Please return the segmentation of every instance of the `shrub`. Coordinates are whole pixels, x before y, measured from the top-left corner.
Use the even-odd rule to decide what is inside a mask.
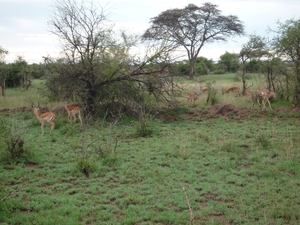
[[[136,128],[135,135],[137,137],[149,137],[152,135],[153,131],[153,125],[152,127],[153,121],[153,117],[150,113],[146,113],[145,110],[141,110],[139,116],[138,114],[139,120],[136,125],[135,130]]]
[[[92,161],[91,157],[87,157],[86,155],[83,155],[83,157],[78,157],[77,160],[76,167],[79,172],[83,174],[88,178],[90,173],[95,171],[96,167],[95,164],[96,163]]]
[[[21,121],[17,121],[16,119],[12,119],[11,121],[6,122],[2,121],[1,137],[2,141],[0,144],[1,148],[2,153],[1,155],[3,160],[8,161],[6,160],[12,159],[10,160],[25,159],[27,162],[33,156],[33,152],[32,149],[25,145],[25,142],[23,137],[26,131],[25,126],[25,124]]]
[[[216,71],[215,69],[214,74],[225,74],[227,72],[225,70],[219,69],[217,70]]]
[[[263,147],[263,149],[269,149],[271,146],[270,136],[269,138],[266,134],[263,133],[261,133],[257,135],[255,139],[255,140],[257,144],[258,145]]]
[[[218,96],[217,98],[217,93],[216,89],[212,88],[210,90],[209,96],[207,100],[209,101],[207,101],[210,105],[214,105],[218,103],[219,101]]]

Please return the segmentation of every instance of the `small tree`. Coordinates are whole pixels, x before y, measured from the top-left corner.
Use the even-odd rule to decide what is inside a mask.
[[[286,60],[292,63],[295,77],[294,87],[293,104],[299,106],[300,104],[300,20],[292,20],[287,21],[283,23],[278,22],[278,30],[276,31],[277,35],[275,39],[275,45],[279,54]]]
[[[207,2],[201,8],[191,3],[182,9],[173,9],[167,10],[159,14],[158,16],[151,19],[152,24],[143,35],[143,40],[153,40],[168,43],[169,47],[172,48],[182,47],[186,50],[190,64],[190,79],[194,78],[195,70],[195,62],[203,46],[207,43],[211,43],[217,41],[225,41],[230,37],[236,35],[244,35],[244,26],[237,16],[230,15],[228,16],[223,16],[218,8],[218,6]]]
[[[266,54],[265,48],[266,44],[265,43],[265,39],[261,37],[254,35],[250,35],[249,41],[243,45],[243,46],[239,54],[240,59],[242,63],[242,71],[243,95],[244,95],[247,88],[246,78],[246,74],[247,62],[250,61],[252,60],[250,59],[258,59],[262,57],[262,56]]]
[[[132,104],[138,104],[143,103],[150,94],[157,99],[167,100],[170,92],[174,91],[173,84],[173,80],[167,69],[169,58],[168,49],[163,46],[149,48],[149,51],[144,58],[138,58],[130,54],[130,50],[140,42],[137,36],[131,35],[121,32],[119,37],[112,29],[112,25],[107,22],[107,17],[105,9],[98,4],[82,2],[80,6],[75,0],[56,1],[54,17],[49,23],[53,30],[53,33],[59,37],[62,43],[62,48],[65,56],[59,59],[53,59],[50,57],[45,57],[48,72],[47,86],[52,98],[61,99],[79,99],[82,103],[86,105],[87,113],[93,115],[99,110],[107,108],[111,110],[129,110]]]

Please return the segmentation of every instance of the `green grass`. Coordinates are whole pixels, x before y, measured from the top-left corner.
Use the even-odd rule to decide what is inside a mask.
[[[232,116],[228,120],[207,114],[198,119],[199,111],[206,111],[198,105],[194,108],[185,108],[164,112],[167,118],[178,116],[178,120],[167,121],[156,118],[151,119],[151,137],[137,137],[137,121],[128,119],[112,127],[108,122],[99,122],[89,126],[85,125],[81,128],[79,123],[69,124],[65,116],[58,116],[56,123],[59,124],[54,130],[52,137],[48,135],[50,127],[45,124],[45,135],[41,136],[40,126],[32,113],[0,114],[0,135],[4,129],[10,130],[12,125],[19,127],[27,150],[31,151],[32,155],[29,159],[3,160],[3,154],[0,164],[0,200],[10,193],[12,194],[0,202],[0,224],[7,224],[154,224],[158,225],[169,224],[190,224],[190,211],[182,188],[186,188],[186,193],[192,209],[195,224],[298,224],[300,220],[299,190],[300,182],[300,166],[299,115],[293,114],[278,119],[274,117],[274,112],[265,112],[265,119],[255,116],[243,120]],[[85,160],[94,168],[87,174],[78,168],[79,160]],[[186,113],[193,113],[193,120],[187,120]],[[5,150],[5,144],[0,140],[1,153]]]

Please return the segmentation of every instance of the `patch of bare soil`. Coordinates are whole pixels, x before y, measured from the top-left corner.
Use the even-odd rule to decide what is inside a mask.
[[[207,119],[218,118],[225,118],[226,120],[235,119],[246,119],[252,116],[256,118],[264,118],[267,116],[272,116],[276,119],[280,119],[282,115],[289,117],[295,117],[300,119],[300,108],[288,108],[280,107],[282,108],[277,108],[271,111],[268,109],[267,111],[263,111],[258,108],[244,108],[235,106],[231,104],[217,104],[207,109],[201,108],[192,108],[185,114],[185,118],[192,121],[195,119],[203,118]],[[179,120],[179,115],[164,115],[163,112],[160,116],[161,119],[169,121],[175,121]],[[268,113],[272,111],[272,114]]]
[[[27,112],[33,112],[33,109],[29,107],[19,107],[21,108],[10,109],[6,108],[4,109],[0,109],[0,113],[10,113]],[[40,113],[42,113],[49,112],[49,111],[53,112],[58,115],[59,114],[67,113],[66,112],[64,107],[58,107],[52,110],[51,110],[47,107],[40,107]]]
[[[231,117],[240,118],[242,119],[247,118],[252,115],[256,115],[254,116],[257,117],[264,118],[270,110],[268,109],[267,111],[263,111],[259,109],[249,108],[243,108],[237,107],[231,104],[219,104],[213,106],[208,109],[208,114],[226,118],[227,120]],[[274,112],[272,116],[277,119],[282,113],[291,115],[296,113],[300,113],[300,108],[278,108],[271,111]]]

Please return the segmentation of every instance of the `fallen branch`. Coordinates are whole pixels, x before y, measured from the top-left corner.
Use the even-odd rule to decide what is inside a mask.
[[[21,185],[20,187],[16,189],[9,193],[0,200],[0,202],[2,202],[6,199],[11,195],[16,192],[20,190],[23,186]]]
[[[194,220],[192,208],[191,208],[188,196],[187,195],[186,191],[184,187],[182,187],[183,191],[185,195],[186,201],[188,205],[190,214],[190,223],[191,225],[194,224]]]

